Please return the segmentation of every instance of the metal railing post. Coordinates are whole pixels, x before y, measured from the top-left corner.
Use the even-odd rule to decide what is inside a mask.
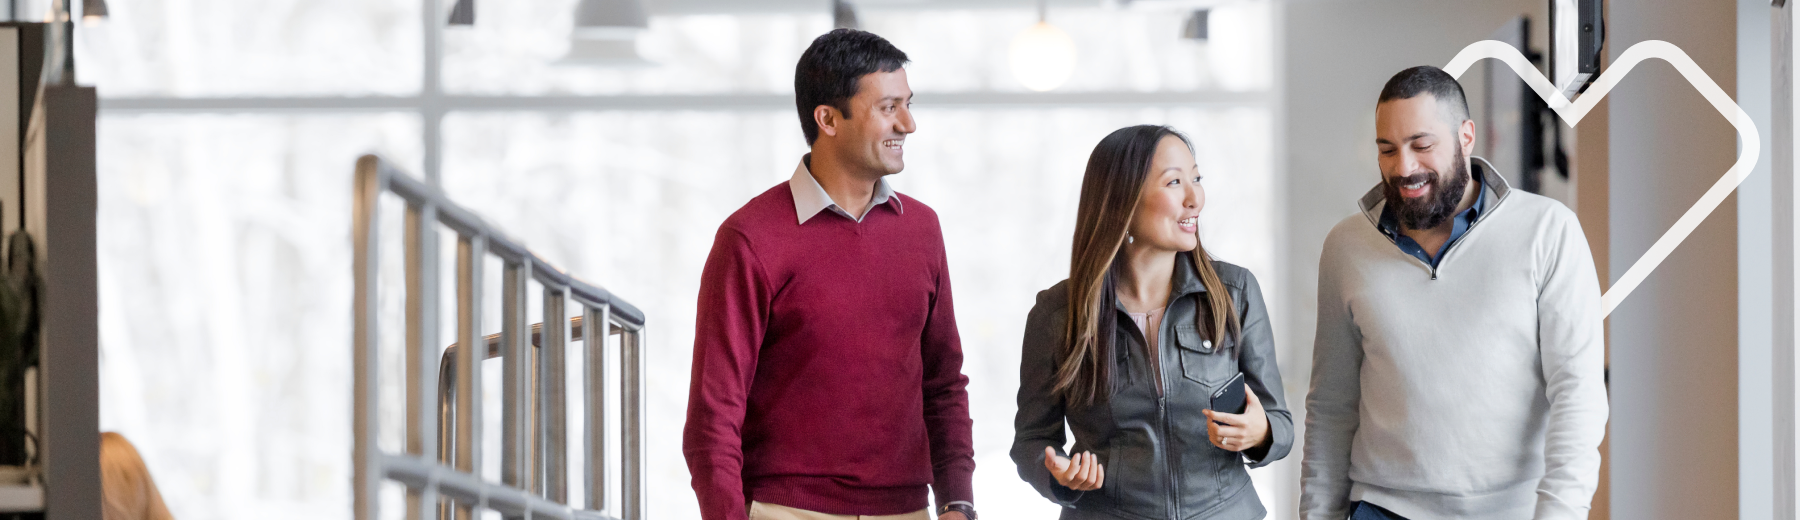
[[[353,453],[354,477],[353,517],[359,520],[375,520],[378,509],[377,501],[382,472],[377,443],[378,411],[377,373],[378,369],[377,294],[374,283],[378,278],[376,208],[383,188],[378,161],[373,157],[364,157],[358,161],[355,180],[355,199],[353,209],[354,291],[353,376]]]
[[[437,348],[439,299],[438,294],[439,273],[437,218],[435,207],[430,203],[408,204],[405,225],[406,350],[407,454],[423,457],[438,455]],[[422,519],[431,511],[435,516],[438,502],[436,487],[408,490],[407,519]]]
[[[455,371],[456,365],[461,356],[460,349],[453,346],[444,352],[438,371],[441,377],[438,381],[437,406],[437,462],[446,467],[455,467],[454,451],[456,446],[454,434],[455,428],[455,409],[457,405]],[[453,520],[454,504],[440,500],[437,508],[439,520]]]
[[[610,429],[606,420],[606,390],[609,386],[605,349],[610,333],[610,308],[604,305],[599,307],[584,306],[583,328],[584,376],[584,421],[585,431],[583,468],[588,510],[605,510],[607,506],[607,494],[609,487],[607,479],[607,449]]]
[[[544,497],[559,503],[567,502],[567,449],[566,371],[565,360],[567,348],[568,328],[563,287],[558,287],[553,290],[546,284],[543,297],[543,326],[540,336],[540,386],[537,392],[542,404],[539,425],[542,433],[536,445],[545,448],[537,459],[542,461],[544,470],[533,475],[545,475]]]
[[[620,342],[623,385],[621,404],[621,419],[624,424],[623,461],[623,504],[622,517],[626,520],[642,520],[646,519],[645,458],[645,416],[646,398],[644,333],[641,328],[627,329]]]
[[[455,468],[461,472],[479,476],[480,434],[480,382],[478,366],[485,357],[483,337],[480,333],[482,273],[482,261],[486,251],[485,236],[459,236],[457,253],[458,344],[463,345],[456,368],[455,451]],[[472,520],[475,504],[459,503],[455,509],[457,518]]]
[[[528,385],[531,366],[529,362],[530,334],[525,302],[530,269],[529,262],[507,262],[504,271],[502,307],[502,347],[503,381],[502,398],[505,404],[502,408],[502,465],[501,482],[522,489],[527,486],[531,467],[527,449],[531,437],[526,430],[530,408]]]

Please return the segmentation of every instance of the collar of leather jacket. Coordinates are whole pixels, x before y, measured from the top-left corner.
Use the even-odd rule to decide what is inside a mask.
[[[1198,272],[1193,261],[1193,252],[1189,251],[1177,252],[1174,269],[1171,279],[1171,288],[1170,303],[1189,294],[1208,292]],[[1122,303],[1115,299],[1115,307],[1120,312],[1127,312]]]

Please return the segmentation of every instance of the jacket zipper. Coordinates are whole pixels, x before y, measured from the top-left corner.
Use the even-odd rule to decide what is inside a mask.
[[[1494,201],[1494,205],[1486,209],[1478,219],[1470,224],[1462,236],[1450,242],[1443,253],[1443,258],[1439,259],[1438,266],[1442,266],[1454,252],[1458,250],[1455,246],[1472,233],[1481,222],[1485,221],[1492,211],[1497,210],[1504,199]],[[1434,266],[1432,269],[1432,280],[1436,280],[1438,267]]]
[[[1163,330],[1169,322],[1168,317],[1177,299],[1173,296],[1165,306],[1163,318],[1159,324],[1159,334],[1156,354],[1159,366],[1157,371],[1159,391],[1158,400],[1158,413],[1165,447],[1169,445],[1168,440],[1173,438],[1166,403],[1166,379],[1160,357],[1163,350],[1162,344],[1168,340]],[[1174,514],[1170,518],[1181,518],[1177,496],[1180,488],[1178,480],[1180,472],[1177,467],[1179,463],[1172,450],[1165,448],[1166,470],[1165,482],[1169,490],[1165,506],[1166,510]]]
[[[1165,448],[1166,463],[1168,467],[1165,482],[1169,489],[1165,506],[1172,514],[1171,518],[1182,518],[1178,508],[1180,501],[1177,496],[1179,489],[1178,476],[1181,472],[1177,470],[1178,462],[1173,451]],[[1161,418],[1161,424],[1165,441],[1172,438],[1168,415],[1166,411],[1166,398],[1158,397],[1158,411]],[[1165,447],[1170,444],[1166,441]]]
[[[1447,244],[1437,266],[1432,265],[1411,255],[1406,255],[1427,268],[1430,274],[1430,280],[1438,280],[1438,270],[1448,259],[1452,252],[1456,250],[1455,246],[1471,233],[1481,222],[1485,221],[1490,213],[1498,208],[1505,199],[1499,196],[1492,207],[1487,208],[1478,219],[1470,224],[1469,228],[1465,230],[1463,235]],[[1368,211],[1364,211],[1365,217],[1369,219],[1379,232],[1398,248],[1397,239],[1382,231],[1377,218],[1368,216]]]

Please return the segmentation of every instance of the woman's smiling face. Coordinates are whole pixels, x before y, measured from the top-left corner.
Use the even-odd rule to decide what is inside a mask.
[[[1205,194],[1193,155],[1187,144],[1177,136],[1169,135],[1160,140],[1151,162],[1150,171],[1131,221],[1130,232],[1135,246],[1170,251],[1192,251],[1198,247],[1197,229],[1198,215],[1205,203]]]

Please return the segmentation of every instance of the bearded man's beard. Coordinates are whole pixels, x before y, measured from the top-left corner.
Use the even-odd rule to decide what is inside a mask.
[[[1454,215],[1471,177],[1463,154],[1460,149],[1454,151],[1453,172],[1447,180],[1435,172],[1421,172],[1403,177],[1389,179],[1384,182],[1384,193],[1387,203],[1394,211],[1399,223],[1407,229],[1422,230],[1435,228]],[[1432,189],[1429,195],[1415,199],[1407,199],[1401,196],[1399,186],[1426,181]]]

